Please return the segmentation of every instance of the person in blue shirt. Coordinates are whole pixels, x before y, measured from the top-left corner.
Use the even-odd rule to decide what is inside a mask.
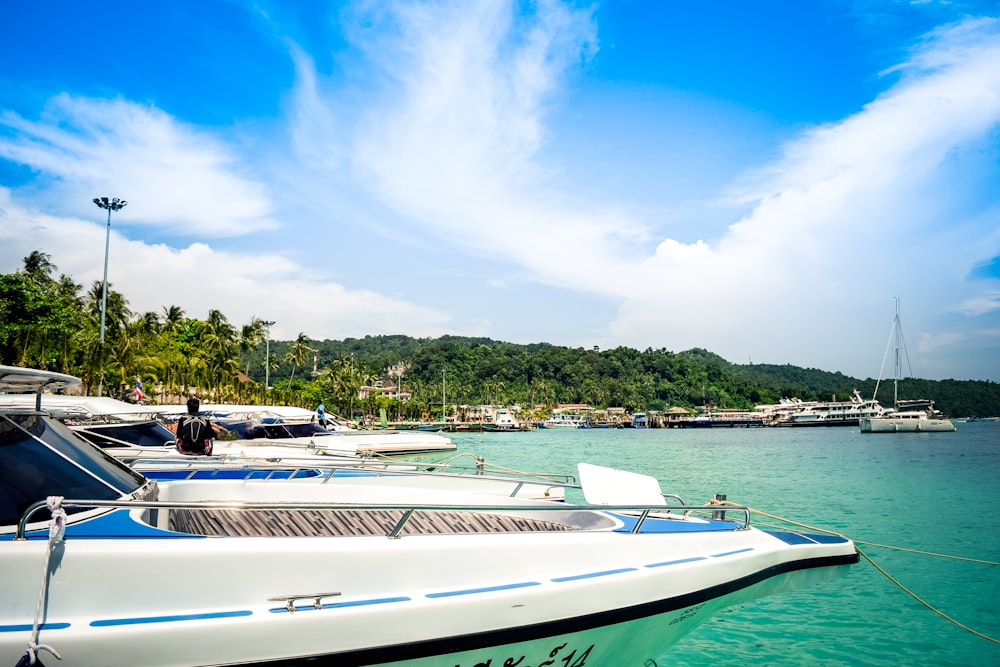
[[[319,425],[325,428],[326,426],[326,416],[325,407],[322,401],[316,409],[316,418]]]

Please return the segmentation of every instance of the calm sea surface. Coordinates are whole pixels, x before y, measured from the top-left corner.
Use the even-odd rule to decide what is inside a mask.
[[[575,464],[582,461],[656,476],[664,492],[679,494],[688,504],[701,504],[717,493],[753,508],[845,534],[854,540],[1000,562],[1000,422],[957,423],[958,432],[925,434],[861,434],[856,427],[819,428],[606,430],[553,429],[511,433],[452,434],[460,450],[485,456],[486,462],[522,470],[575,473]],[[806,589],[765,598],[725,610],[676,645],[658,662],[660,666],[837,665],[1000,667],[1000,645],[978,637],[942,619],[902,591],[864,560],[837,577]],[[929,604],[976,631],[1000,640],[1000,566],[958,561],[862,545],[862,549],[885,570]]]

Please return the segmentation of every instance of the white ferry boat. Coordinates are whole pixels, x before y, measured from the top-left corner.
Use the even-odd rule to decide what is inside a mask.
[[[812,426],[858,426],[861,420],[884,416],[888,411],[874,399],[863,399],[856,388],[851,401],[812,402],[789,413],[775,422],[780,426],[799,427]]]

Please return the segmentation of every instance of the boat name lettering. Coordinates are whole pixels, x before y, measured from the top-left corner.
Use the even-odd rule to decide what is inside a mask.
[[[517,658],[508,657],[496,667],[548,667],[552,666],[567,667],[586,667],[586,661],[594,647],[594,643],[578,654],[578,649],[571,649],[569,653],[563,655],[559,655],[568,645],[564,643],[550,650],[547,659],[536,663],[533,658],[529,664],[525,662],[528,658],[525,654]],[[471,667],[494,667],[493,657],[485,661],[476,663]],[[460,663],[454,667],[463,667]]]
[[[696,615],[703,605],[695,605],[684,610],[675,618],[670,621],[668,625],[673,625],[689,619]]]

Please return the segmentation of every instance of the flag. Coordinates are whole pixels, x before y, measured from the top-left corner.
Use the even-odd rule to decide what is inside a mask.
[[[136,378],[136,385],[135,389],[136,395],[136,400],[141,403],[145,401],[145,396],[144,396],[141,378],[138,375]]]

